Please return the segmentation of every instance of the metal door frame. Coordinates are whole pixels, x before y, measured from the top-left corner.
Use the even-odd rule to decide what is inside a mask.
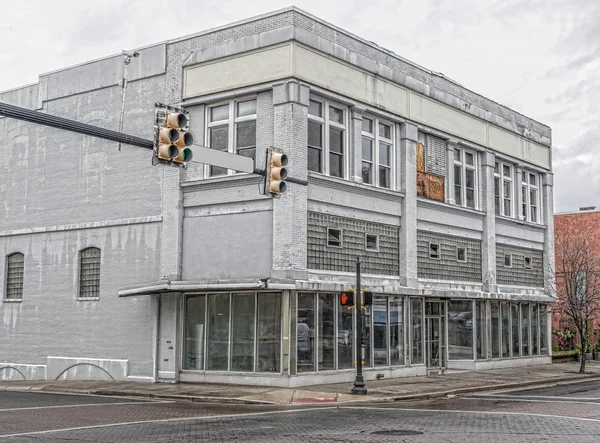
[[[425,316],[424,314],[425,324],[425,363],[428,372],[433,371],[442,371],[446,369],[446,326],[445,318],[446,316],[446,302],[442,300],[425,300],[425,305],[428,303],[437,303],[440,309],[439,314],[427,314],[427,306],[425,306]],[[430,366],[431,352],[431,344],[432,342],[429,337],[430,331],[430,320],[437,320],[439,325],[438,327],[439,331],[438,341],[439,347],[438,366]]]

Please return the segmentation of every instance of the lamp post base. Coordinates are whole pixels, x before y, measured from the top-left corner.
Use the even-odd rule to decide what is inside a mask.
[[[356,377],[351,393],[353,395],[366,395],[367,393],[366,385],[365,384],[362,375],[360,375]]]

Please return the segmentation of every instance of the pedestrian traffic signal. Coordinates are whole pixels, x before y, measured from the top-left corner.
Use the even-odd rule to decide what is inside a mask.
[[[155,126],[154,149],[154,157],[157,159],[174,163],[184,164],[190,161],[193,155],[192,150],[188,147],[193,144],[193,137],[189,130],[189,113],[184,110],[159,103],[155,103]]]
[[[285,181],[287,177],[287,170],[285,167],[289,161],[287,155],[274,148],[269,148],[268,155],[266,177],[266,192],[270,193],[272,196],[276,196],[286,191],[287,186]]]
[[[342,306],[355,306],[355,295],[354,291],[346,291],[340,293],[340,302]]]
[[[370,291],[364,291],[363,294],[363,306],[371,306],[373,303],[373,293]]]

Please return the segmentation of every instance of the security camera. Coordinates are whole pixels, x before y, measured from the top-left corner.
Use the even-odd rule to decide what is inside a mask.
[[[136,58],[140,56],[139,52],[136,51],[132,52],[123,50],[122,52],[124,56],[128,57],[132,57]]]

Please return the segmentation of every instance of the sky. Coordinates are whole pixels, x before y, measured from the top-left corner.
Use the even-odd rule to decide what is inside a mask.
[[[40,74],[140,47],[194,33],[293,5],[363,38],[374,42],[428,69],[442,73],[470,89],[552,127],[555,212],[575,211],[582,206],[600,206],[600,155],[593,154],[600,148],[600,0],[392,0],[297,0],[293,3],[271,0],[179,0],[175,2],[160,0],[87,0],[22,0],[18,2],[0,0],[3,12],[0,16],[0,34],[3,44],[0,49],[0,91],[36,82]]]

